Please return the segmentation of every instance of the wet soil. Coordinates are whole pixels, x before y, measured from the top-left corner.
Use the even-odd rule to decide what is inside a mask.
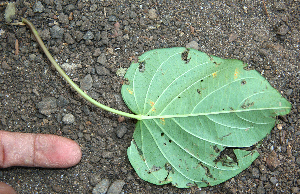
[[[152,0],[138,1],[58,0],[26,1],[16,0],[16,14],[12,22],[20,21],[22,16],[29,19],[37,28],[45,44],[59,64],[70,67],[68,74],[72,80],[86,89],[87,93],[98,101],[115,109],[130,112],[122,100],[120,92],[124,78],[116,73],[119,68],[127,68],[144,52],[158,48],[180,47],[188,44],[199,50],[218,57],[239,59],[249,64],[249,67],[258,71],[292,104],[292,110],[289,115],[278,118],[276,126],[264,140],[259,150],[260,155],[250,167],[235,177],[217,186],[204,188],[179,189],[169,185],[157,186],[144,181],[138,177],[127,158],[126,151],[130,144],[136,120],[123,118],[95,107],[75,93],[51,66],[46,57],[42,52],[28,28],[21,26],[12,26],[5,23],[4,15],[5,5],[0,7],[0,49],[1,53],[0,64],[0,130],[33,133],[55,134],[70,138],[79,143],[83,153],[82,160],[77,166],[67,169],[49,169],[16,167],[0,170],[0,180],[11,185],[20,193],[92,193],[97,183],[104,179],[114,182],[119,181],[121,185],[115,187],[124,193],[299,193],[300,183],[300,158],[299,83],[300,71],[299,67],[300,57],[300,2],[295,0],[277,1],[198,1]],[[43,107],[42,101],[50,103],[54,100],[57,105],[45,112],[40,111]],[[67,114],[73,115],[75,120],[63,120]]]

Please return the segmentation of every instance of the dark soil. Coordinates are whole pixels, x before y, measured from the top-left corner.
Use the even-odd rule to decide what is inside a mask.
[[[279,118],[275,127],[265,139],[259,150],[261,155],[249,168],[233,178],[217,186],[205,188],[178,189],[170,185],[157,186],[144,181],[137,176],[127,157],[126,151],[130,144],[136,120],[125,118],[124,122],[118,116],[95,107],[82,98],[72,90],[54,69],[41,50],[28,28],[21,26],[13,26],[5,24],[4,15],[5,5],[1,6],[0,25],[0,49],[1,53],[0,64],[0,130],[20,132],[55,134],[71,138],[80,144],[83,154],[82,160],[77,166],[67,169],[49,169],[14,167],[0,170],[0,180],[11,185],[20,193],[91,193],[98,182],[106,178],[111,182],[122,180],[118,189],[126,193],[299,193],[300,183],[300,128],[299,83],[300,71],[299,67],[300,57],[300,2],[295,0],[277,1],[201,1],[149,0],[142,1],[56,0],[43,0],[39,3],[33,0],[16,0],[16,15],[13,22],[21,21],[21,16],[29,19],[37,28],[45,44],[60,65],[67,63],[77,67],[67,73],[78,85],[83,84],[89,94],[98,101],[115,109],[130,112],[122,101],[120,91],[124,79],[116,74],[119,67],[126,68],[143,53],[152,49],[184,46],[192,42],[199,50],[218,57],[239,59],[249,64],[250,68],[257,70],[292,104],[291,114]],[[42,112],[43,105],[38,103],[49,100],[58,104],[46,113]],[[69,124],[63,122],[64,115],[71,113],[76,119]],[[18,39],[19,49],[14,45]]]

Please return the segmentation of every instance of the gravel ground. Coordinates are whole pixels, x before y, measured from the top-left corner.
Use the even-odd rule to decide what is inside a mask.
[[[248,169],[224,183],[214,187],[202,188],[178,189],[170,185],[158,186],[145,182],[138,177],[127,159],[126,150],[129,147],[134,129],[135,120],[116,116],[93,106],[73,91],[51,66],[28,29],[22,26],[12,26],[5,24],[4,15],[5,6],[1,6],[0,25],[0,50],[2,54],[0,61],[0,129],[10,131],[55,134],[71,138],[80,144],[83,154],[81,162],[77,166],[67,169],[15,168],[1,169],[0,180],[11,185],[20,193],[101,193],[107,191],[111,193],[286,193],[299,193],[300,183],[300,158],[299,83],[300,71],[299,67],[300,39],[300,4],[299,0],[273,1],[254,1],[250,0],[212,1],[138,0],[134,1],[76,0],[56,0],[28,1],[16,0],[16,14],[12,21],[20,21],[21,17],[27,18],[36,26],[45,44],[59,64],[63,66],[69,76],[91,96],[100,102],[116,109],[129,112],[120,95],[123,79],[117,69],[126,68],[144,52],[157,48],[168,48],[188,45],[204,52],[224,58],[236,58],[248,63],[251,68],[260,72],[293,106],[290,114],[279,118],[275,127],[265,139],[259,151],[261,155]],[[17,50],[15,45],[17,40],[19,45]]]

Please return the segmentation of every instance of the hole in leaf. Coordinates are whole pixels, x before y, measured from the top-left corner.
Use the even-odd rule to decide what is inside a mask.
[[[186,65],[188,62],[189,64],[190,58],[188,60],[189,49],[186,50],[182,53],[181,58],[184,62],[185,60]]]
[[[203,78],[202,80],[199,81],[202,82],[203,82]]]
[[[242,80],[241,83],[241,85],[245,85],[246,84],[246,80]]]
[[[197,89],[197,93],[200,94],[201,94],[201,93],[200,89]]]
[[[164,135],[164,133],[161,133],[162,138]]]
[[[172,143],[172,140],[169,140],[169,143]]]
[[[222,151],[221,151],[219,155],[214,161],[216,163],[221,162],[222,164],[222,166],[233,167],[237,165],[238,165],[237,157],[236,156],[234,152],[234,149],[237,149],[232,147],[230,148],[226,147],[228,148],[226,148]]]
[[[145,66],[146,62],[144,61],[140,62],[139,63],[139,72],[144,72],[145,70]]]

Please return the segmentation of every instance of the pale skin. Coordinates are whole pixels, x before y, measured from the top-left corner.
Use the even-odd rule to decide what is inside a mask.
[[[64,137],[54,135],[25,133],[12,132],[0,131],[0,168],[5,168],[13,166],[39,167],[48,168],[67,168],[75,165],[79,163],[82,155],[81,150],[78,144],[74,141]],[[8,194],[12,193],[16,193],[12,187],[4,183],[0,182],[0,194],[4,193]]]

